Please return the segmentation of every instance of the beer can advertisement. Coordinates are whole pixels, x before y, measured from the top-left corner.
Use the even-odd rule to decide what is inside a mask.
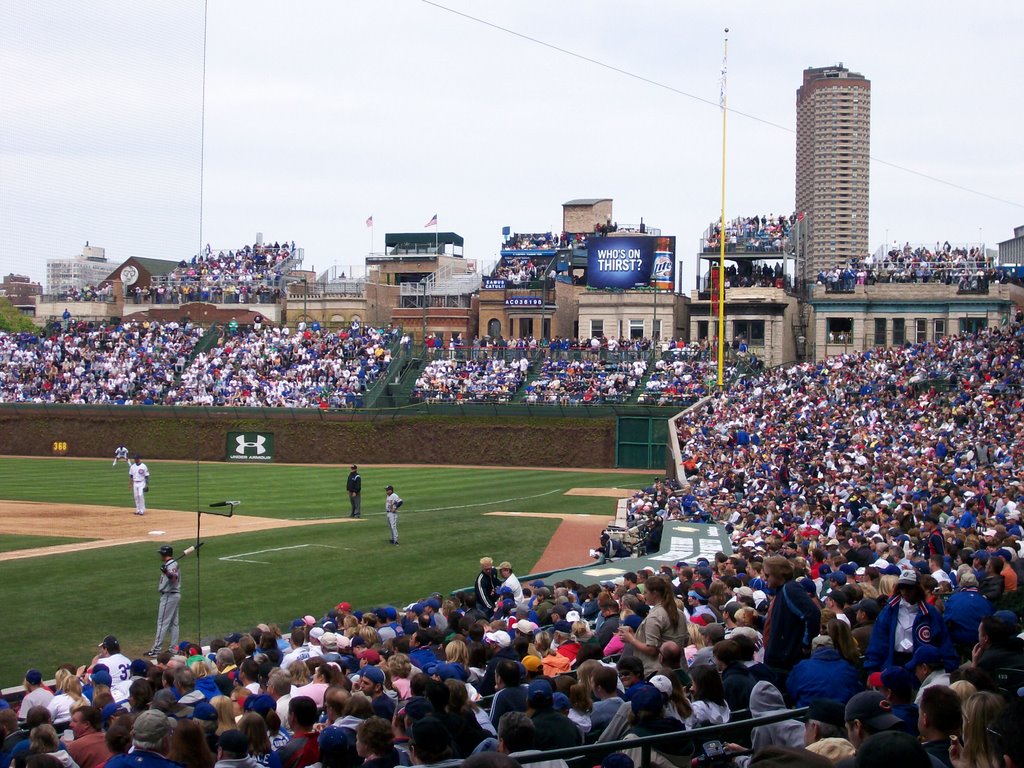
[[[660,290],[672,290],[674,286],[675,237],[659,236],[622,236],[618,237],[590,237],[587,242],[588,258],[587,287],[625,289],[654,287]]]

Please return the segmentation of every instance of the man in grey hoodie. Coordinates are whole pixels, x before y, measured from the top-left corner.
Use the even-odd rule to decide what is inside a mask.
[[[756,753],[759,749],[771,745],[786,747],[803,748],[805,739],[805,724],[798,720],[790,719],[766,725],[758,726],[752,729],[751,753]],[[751,718],[757,718],[789,710],[780,691],[772,684],[766,681],[760,681],[753,688],[750,699]],[[735,758],[735,764],[741,768],[746,768],[750,761],[750,756],[746,755]],[[731,752],[745,751],[743,747],[734,743],[728,743],[725,748]]]

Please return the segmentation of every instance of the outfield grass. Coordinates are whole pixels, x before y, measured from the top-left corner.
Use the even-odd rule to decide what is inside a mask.
[[[208,539],[200,564],[195,558],[183,560],[182,639],[195,639],[200,625],[203,640],[264,621],[286,625],[307,612],[319,616],[342,599],[364,607],[390,602],[408,602],[434,590],[445,592],[473,582],[481,555],[510,560],[519,574],[525,573],[540,556],[559,521],[551,519],[486,516],[491,511],[614,514],[615,499],[563,495],[573,487],[636,487],[650,482],[653,473],[631,474],[506,469],[388,468],[363,467],[363,522],[306,526]],[[128,655],[138,655],[151,644],[157,603],[158,558],[151,543],[0,562],[0,600],[6,637],[0,645],[0,688],[17,684],[27,667],[38,666],[49,677],[60,662],[87,663],[103,635],[116,633]],[[241,499],[237,513],[285,519],[322,518],[349,514],[344,485],[348,469],[328,466],[196,464],[148,461],[152,478],[147,503],[153,507],[188,511],[222,499]],[[125,465],[112,468],[107,460],[0,459],[0,495],[3,499],[132,507]],[[391,482],[405,501],[400,520],[401,547],[390,547],[383,512],[384,486]],[[60,520],[40,520],[40,533],[60,536]],[[202,616],[196,609],[201,587]]]

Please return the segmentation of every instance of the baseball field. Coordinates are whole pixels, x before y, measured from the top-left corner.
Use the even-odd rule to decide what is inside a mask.
[[[126,464],[111,467],[111,459],[0,458],[0,621],[5,637],[0,646],[0,688],[19,684],[26,669],[34,665],[50,678],[60,662],[88,662],[102,636],[115,633],[129,657],[141,654],[152,644],[157,605],[158,545],[171,544],[177,554],[195,540],[198,519],[204,544],[199,555],[182,559],[181,639],[208,639],[263,622],[286,625],[307,612],[317,616],[344,599],[357,607],[407,602],[435,590],[443,592],[473,583],[481,555],[512,562],[516,573],[587,562],[586,550],[596,545],[601,528],[615,513],[617,491],[649,484],[654,473],[481,467],[363,466],[363,519],[351,521],[345,486],[348,466],[147,461],[151,475],[147,515],[135,517]],[[405,500],[399,518],[400,547],[391,547],[383,507],[387,483]],[[211,514],[210,504],[227,500],[241,501],[231,518]]]

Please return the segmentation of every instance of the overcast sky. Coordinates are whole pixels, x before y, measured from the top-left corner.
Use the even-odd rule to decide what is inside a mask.
[[[115,264],[131,256],[185,259],[205,243],[224,249],[254,241],[256,232],[305,247],[307,268],[360,265],[372,242],[365,220],[374,216],[373,248],[381,251],[385,232],[420,231],[435,212],[441,229],[464,235],[466,256],[487,264],[496,259],[502,225],[523,232],[561,229],[561,203],[576,197],[611,197],[619,225],[645,222],[677,236],[686,288],[692,287],[697,239],[720,210],[722,122],[718,104],[724,26],[729,26],[729,107],[780,127],[736,114],[728,116],[727,216],[788,213],[794,208],[795,94],[804,67],[842,63],[872,80],[871,240],[978,242],[993,246],[1024,222],[1020,30],[1024,21],[1024,3],[957,3],[685,2],[664,0],[488,3],[444,0],[443,5],[657,83],[637,79],[417,0],[378,2],[209,0],[203,112],[203,5],[192,0],[89,0],[1,0],[0,5],[0,270],[44,279],[46,259],[76,254],[86,241],[104,247]],[[901,165],[942,183],[886,165]]]

